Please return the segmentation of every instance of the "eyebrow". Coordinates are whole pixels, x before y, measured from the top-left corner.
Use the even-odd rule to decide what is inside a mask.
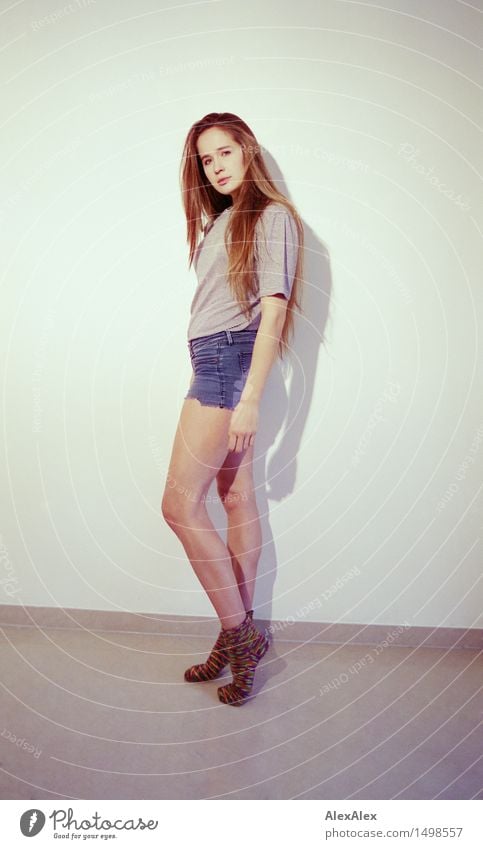
[[[232,146],[229,144],[219,147],[215,149],[219,151],[230,147]],[[208,153],[201,156],[201,160],[210,155],[211,154]]]

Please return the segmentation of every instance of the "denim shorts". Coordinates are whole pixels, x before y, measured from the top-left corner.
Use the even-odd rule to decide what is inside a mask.
[[[189,340],[188,345],[194,377],[185,398],[194,398],[199,400],[201,404],[216,407],[234,409],[238,403],[245,384],[251,362],[253,348],[258,330],[245,330],[238,331],[227,330]]]

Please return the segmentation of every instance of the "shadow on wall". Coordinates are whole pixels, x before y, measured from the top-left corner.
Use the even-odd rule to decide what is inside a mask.
[[[297,457],[311,403],[320,348],[325,342],[325,329],[328,323],[331,289],[330,263],[327,248],[310,228],[304,224],[305,252],[301,303],[302,313],[295,311],[295,325],[289,354],[285,354],[283,361],[277,360],[269,376],[262,399],[260,411],[260,424],[255,443],[254,476],[263,540],[254,601],[257,617],[271,619],[273,589],[277,571],[276,550],[270,525],[269,501],[281,501],[294,491],[297,477]],[[209,511],[214,524],[225,540],[226,516],[222,505],[216,500],[216,479],[210,488],[213,499],[208,499],[210,506]],[[275,183],[288,199],[292,201],[280,171],[272,157],[266,154],[267,163]]]

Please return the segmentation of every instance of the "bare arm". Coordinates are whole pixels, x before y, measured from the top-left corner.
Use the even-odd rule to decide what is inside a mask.
[[[287,301],[283,295],[261,297],[261,318],[253,350],[252,359],[245,386],[240,401],[255,401],[260,402],[266,381],[278,354],[278,344],[285,320]]]
[[[259,407],[266,381],[278,354],[278,344],[285,320],[287,301],[283,295],[274,295],[261,297],[261,318],[254,345],[251,363],[246,382],[238,404],[233,412],[230,424],[228,450],[241,451],[248,447],[258,428]]]

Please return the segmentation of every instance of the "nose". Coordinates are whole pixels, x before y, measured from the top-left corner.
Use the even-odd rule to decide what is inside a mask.
[[[215,169],[214,167],[215,173],[217,176],[221,169],[222,171],[223,169],[223,165],[220,159],[219,164],[215,164]]]

